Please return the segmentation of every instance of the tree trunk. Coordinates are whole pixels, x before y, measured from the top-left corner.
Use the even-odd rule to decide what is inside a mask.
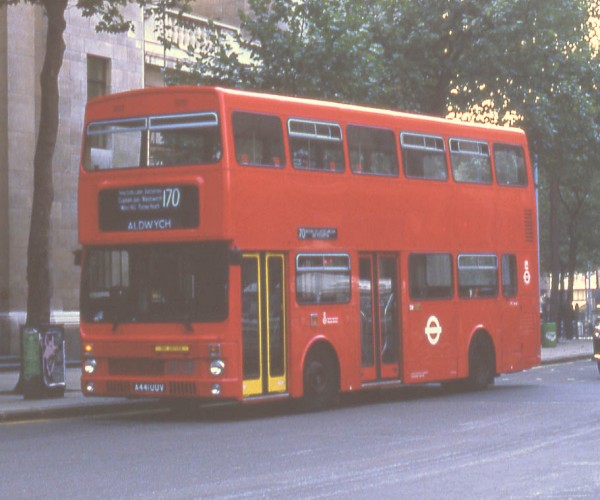
[[[561,316],[560,311],[561,307],[561,303],[559,295],[559,285],[561,278],[561,271],[560,254],[559,219],[560,187],[557,175],[551,171],[550,188],[550,259],[552,280],[551,287],[550,314],[550,320],[557,323],[557,332],[560,332],[560,322]]]
[[[576,320],[572,304],[573,302],[573,298],[574,278],[576,265],[577,251],[577,241],[574,226],[576,223],[573,219],[569,225],[569,251],[567,267],[568,276],[567,297],[566,302],[567,318],[566,333],[568,338],[573,338],[575,334],[575,330],[576,326],[573,322]]]
[[[40,77],[41,91],[41,110],[39,128],[34,161],[34,174],[33,201],[28,248],[27,279],[28,288],[26,325],[37,325],[49,322],[50,314],[51,285],[49,263],[50,231],[50,219],[53,197],[52,162],[58,133],[59,113],[59,102],[58,79],[65,49],[63,36],[66,26],[64,15],[69,0],[45,0],[41,2],[45,9],[48,21],[45,59]]]

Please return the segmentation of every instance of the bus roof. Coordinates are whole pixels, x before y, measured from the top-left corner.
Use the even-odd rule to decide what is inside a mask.
[[[239,90],[214,86],[171,86],[167,87],[153,87],[122,92],[99,97],[88,101],[88,108],[95,109],[105,106],[109,103],[130,99],[141,98],[146,99],[153,96],[177,95],[186,94],[191,96],[196,95],[212,95],[224,102],[233,101],[240,103],[247,100],[271,105],[267,109],[273,109],[277,103],[288,106],[309,106],[313,109],[317,109],[362,114],[376,115],[383,117],[418,121],[423,124],[451,125],[459,127],[478,128],[483,130],[494,131],[512,132],[519,135],[524,135],[524,131],[520,128],[462,121],[458,119],[452,119],[365,106],[308,98],[294,97],[253,91]]]

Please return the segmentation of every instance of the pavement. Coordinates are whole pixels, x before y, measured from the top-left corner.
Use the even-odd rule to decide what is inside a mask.
[[[90,416],[113,413],[133,412],[164,407],[165,402],[155,399],[138,399],[95,397],[85,397],[80,390],[81,370],[71,362],[66,370],[66,388],[64,396],[59,397],[36,399],[26,399],[21,395],[13,393],[19,378],[19,364],[18,359],[6,357],[0,357],[0,423],[28,420],[35,420],[81,416]],[[562,363],[571,361],[587,359],[591,360],[593,352],[592,338],[587,339],[559,340],[556,347],[542,347],[541,352],[542,364]]]

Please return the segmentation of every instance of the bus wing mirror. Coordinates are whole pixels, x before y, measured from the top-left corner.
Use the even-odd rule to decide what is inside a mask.
[[[229,261],[230,265],[235,266],[240,266],[242,262],[242,252],[239,248],[234,247],[229,250]]]

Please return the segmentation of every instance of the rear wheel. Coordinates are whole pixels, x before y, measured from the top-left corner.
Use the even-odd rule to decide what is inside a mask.
[[[493,383],[495,375],[495,355],[493,346],[489,338],[482,336],[477,336],[472,342],[469,351],[469,374],[467,380],[467,387],[472,390],[483,390]]]
[[[321,347],[314,347],[308,354],[305,361],[303,374],[304,388],[303,404],[305,408],[311,411],[320,410],[329,407],[336,401],[339,391],[339,384],[337,368],[337,364],[334,356],[328,349]]]

